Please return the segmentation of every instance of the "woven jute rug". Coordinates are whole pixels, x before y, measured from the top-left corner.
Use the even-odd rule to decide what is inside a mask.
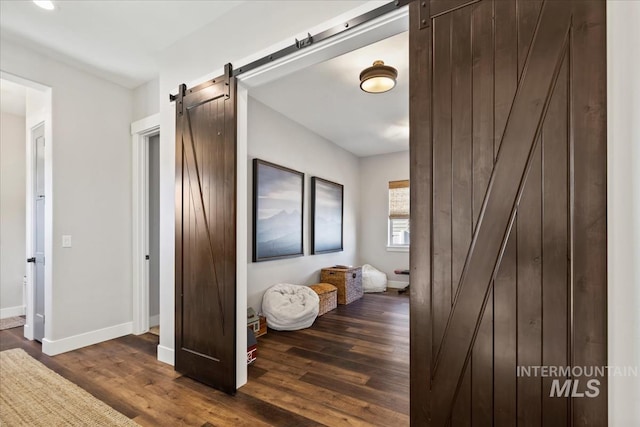
[[[13,349],[0,352],[0,426],[137,426],[139,425],[110,407],[76,385],[70,382],[31,357],[21,349]]]
[[[23,326],[25,323],[25,316],[16,316],[12,317],[9,317],[4,319],[0,319],[0,330],[2,330],[14,328]]]

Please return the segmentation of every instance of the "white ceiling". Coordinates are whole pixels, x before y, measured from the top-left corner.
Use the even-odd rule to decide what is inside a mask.
[[[409,150],[409,83],[408,32],[400,34],[294,73],[280,79],[251,90],[249,95],[318,134],[360,157]],[[379,94],[364,93],[359,87],[359,73],[379,58],[398,70],[397,86],[389,92]]]
[[[23,86],[0,78],[0,111],[19,116],[25,116],[26,112],[26,88]]]
[[[48,54],[71,64],[129,88],[133,88],[157,76],[157,56],[158,52],[220,17],[244,1],[170,1],[136,0],[70,1],[54,0],[57,9],[50,11],[39,8],[31,1],[2,1],[0,3],[0,37],[17,41],[41,53]]]

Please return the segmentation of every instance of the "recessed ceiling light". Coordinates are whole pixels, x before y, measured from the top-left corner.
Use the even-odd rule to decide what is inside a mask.
[[[372,66],[362,71],[360,75],[360,88],[364,91],[370,93],[382,93],[390,90],[395,86],[398,73],[396,69],[390,66],[386,65],[380,60],[376,60]]]
[[[56,8],[55,7],[52,1],[48,0],[34,0],[34,3],[41,8],[48,10],[52,10]]]

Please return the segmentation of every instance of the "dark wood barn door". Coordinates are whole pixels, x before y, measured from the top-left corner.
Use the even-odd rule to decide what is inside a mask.
[[[607,425],[607,379],[601,377],[598,397],[550,397],[552,378],[516,376],[517,366],[601,366],[606,364],[606,188],[605,1],[465,0],[412,1],[410,17],[412,246],[411,251],[411,417],[413,426],[530,426]],[[567,378],[579,381],[578,392],[584,392],[587,378]]]
[[[176,101],[176,228],[175,333],[176,343],[175,370],[228,393],[234,393],[236,389],[236,152],[236,81],[231,75],[231,66],[226,66],[224,76],[189,89],[182,85]]]

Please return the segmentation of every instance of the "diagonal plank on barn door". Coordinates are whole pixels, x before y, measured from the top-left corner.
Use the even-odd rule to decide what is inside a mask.
[[[196,215],[196,226],[199,222],[204,229],[206,240],[206,244],[208,251],[209,259],[206,265],[211,267],[211,272],[217,296],[217,304],[220,315],[222,333],[225,334],[225,311],[222,302],[222,298],[220,294],[221,289],[216,266],[216,258],[213,238],[206,212],[203,187],[201,180],[201,173],[196,156],[196,148],[193,135],[189,110],[187,109],[184,120],[187,122],[186,131],[183,129],[184,169],[186,169],[189,183],[190,196],[193,201]]]
[[[467,366],[488,298],[491,293],[491,285],[501,256],[504,251],[514,217],[518,199],[523,187],[544,116],[559,70],[566,46],[572,8],[571,2],[546,2],[542,8],[504,133],[497,158],[465,265],[457,294],[433,368],[432,381],[433,426],[444,426],[450,418],[452,405],[463,378],[462,374]]]

